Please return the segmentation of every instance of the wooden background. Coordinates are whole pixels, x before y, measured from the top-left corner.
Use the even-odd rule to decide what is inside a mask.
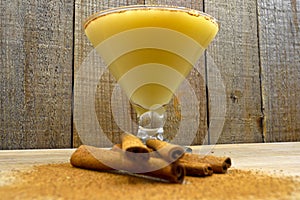
[[[218,19],[221,27],[219,34],[208,50],[204,60],[206,66],[210,65],[212,61],[219,67],[226,89],[226,117],[221,136],[215,142],[226,143],[300,141],[300,63],[300,0],[265,0],[247,1],[233,0],[229,1],[221,0],[200,1],[196,0],[96,0],[26,0],[0,0],[0,122],[0,149],[59,148],[66,148],[78,146],[80,142],[73,119],[73,92],[74,78],[81,64],[88,55],[92,48],[83,32],[82,25],[85,19],[90,15],[98,11],[112,7],[136,4],[163,4],[185,6],[205,11]],[[206,100],[206,83],[210,81],[193,71],[189,79],[201,101],[199,111],[201,115],[199,119],[200,128],[192,144],[211,143],[212,137],[205,141],[204,136],[209,125],[210,113],[210,107]],[[119,140],[118,134],[119,130],[111,118],[109,101],[102,99],[98,103],[98,113],[104,116],[99,121],[109,138],[115,143]],[[111,92],[115,83],[114,79],[107,72],[98,88],[105,87]],[[178,118],[168,118],[167,130],[171,130],[178,125]],[[176,98],[171,103],[176,105]],[[205,59],[208,55],[213,59]]]

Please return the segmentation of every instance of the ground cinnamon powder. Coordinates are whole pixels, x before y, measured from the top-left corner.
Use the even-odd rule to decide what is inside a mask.
[[[29,199],[75,199],[115,199],[122,200],[173,199],[193,200],[200,199],[210,200],[217,199],[290,199],[300,199],[299,191],[300,185],[299,178],[282,177],[264,174],[256,171],[250,171],[231,169],[225,174],[214,174],[208,177],[186,177],[183,184],[172,184],[130,175],[86,170],[72,167],[68,162],[61,164],[52,164],[35,166],[31,171],[25,171],[15,172],[14,176],[17,177],[13,183],[0,187],[0,199],[20,199],[24,200]]]

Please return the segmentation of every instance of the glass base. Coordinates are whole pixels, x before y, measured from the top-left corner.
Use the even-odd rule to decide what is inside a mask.
[[[164,131],[163,127],[165,123],[166,119],[166,113],[164,112],[151,111],[147,111],[139,116],[139,127],[137,135],[145,144],[148,139],[157,139],[159,140],[168,142],[167,138],[164,138]],[[192,149],[188,147],[184,146],[182,147],[184,148],[186,153],[191,153]]]
[[[145,141],[148,139],[155,139],[164,140],[164,135],[163,137],[164,132],[163,125],[164,127],[166,117],[164,112],[158,113],[160,112],[154,111],[147,111],[139,116],[139,127],[137,135],[141,140]]]
[[[162,140],[164,140],[163,133],[163,128],[153,129],[143,128],[145,127],[139,126],[139,131],[138,129],[137,137],[138,137],[143,141],[145,142],[146,140],[151,139],[156,139],[164,141]]]

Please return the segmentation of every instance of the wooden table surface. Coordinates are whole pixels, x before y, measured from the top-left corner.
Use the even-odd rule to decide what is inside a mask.
[[[229,144],[209,146],[192,146],[194,153],[208,153],[215,155],[231,157],[233,163],[232,168],[241,169],[253,169],[283,175],[294,176],[300,178],[300,142],[294,142],[290,143],[269,143],[235,144]],[[0,151],[0,186],[6,184],[13,179],[10,172],[17,170],[30,169],[32,166],[42,164],[68,162],[71,155],[75,149],[45,149],[41,150],[4,150]]]

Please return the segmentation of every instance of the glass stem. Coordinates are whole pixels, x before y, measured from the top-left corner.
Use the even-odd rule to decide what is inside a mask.
[[[154,138],[155,139],[164,140],[164,139],[163,135],[164,131],[163,127],[165,123],[166,115],[165,111],[158,110],[151,110],[143,113],[139,116],[138,117],[139,127],[137,135],[140,138],[144,141],[145,141],[150,138],[152,139]]]

